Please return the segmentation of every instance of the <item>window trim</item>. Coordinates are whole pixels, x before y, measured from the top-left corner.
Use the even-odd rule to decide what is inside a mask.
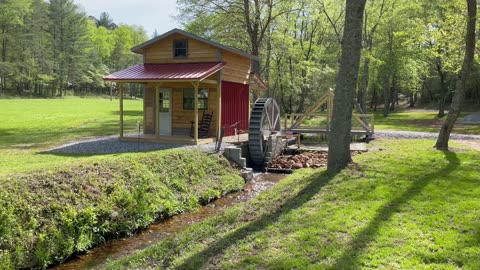
[[[192,88],[183,88],[183,109],[186,110],[194,110],[194,106],[193,101],[194,102],[195,97],[194,96],[190,98],[186,97],[185,96],[186,90],[192,90],[194,94],[194,89]],[[209,89],[207,88],[199,88],[198,91],[198,95],[200,95],[201,91],[206,90],[207,92],[207,97],[205,98],[198,97],[198,110],[208,110],[208,97]],[[192,104],[193,104],[193,106],[192,108],[186,107],[187,102],[184,102],[187,100],[193,100]],[[201,104],[200,100],[204,100],[205,108],[201,108],[200,105]]]
[[[174,39],[172,45],[172,54],[174,59],[184,59],[188,58],[189,52],[189,48],[188,39]],[[186,45],[184,49],[186,50],[185,56],[176,56],[176,52],[177,48],[176,47],[176,42],[178,41],[185,41],[185,45]],[[184,48],[179,48],[182,49]]]

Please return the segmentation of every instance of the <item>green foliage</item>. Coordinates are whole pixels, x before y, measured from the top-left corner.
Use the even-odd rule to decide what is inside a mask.
[[[137,63],[141,62],[141,57],[128,51],[133,46],[143,42],[147,39],[145,32],[142,28],[123,25],[123,29],[118,34],[114,34],[116,26],[105,13],[101,18],[101,24],[109,24],[97,28],[96,24],[83,13],[79,9],[73,0],[52,0],[47,2],[42,0],[26,0],[12,1],[8,0],[0,3],[0,46],[1,53],[0,66],[0,94],[33,95],[44,96],[67,95],[71,88],[78,94],[86,91],[93,92],[99,92],[107,90],[102,78],[107,74]],[[115,46],[123,48],[120,53],[114,53]],[[125,37],[125,42],[118,35]]]
[[[75,252],[82,252],[110,238],[127,235],[144,228],[156,220],[163,219],[182,212],[191,210],[206,202],[232,191],[242,189],[243,180],[227,161],[219,157],[192,150],[166,150],[161,152],[135,155],[105,159],[101,161],[78,162],[61,169],[37,171],[20,174],[1,176],[0,181],[0,204],[2,208],[0,215],[0,261],[5,268],[35,267],[44,268],[52,263],[60,261]]]
[[[250,202],[229,209],[219,215],[192,226],[139,253],[111,263],[107,269],[277,269],[302,269],[307,268],[320,269],[407,268],[448,269],[461,268],[476,269],[480,267],[480,249],[478,212],[480,211],[479,165],[480,152],[468,150],[467,146],[455,145],[463,148],[457,152],[444,152],[433,150],[433,140],[391,140],[371,142],[371,152],[354,156],[355,165],[334,176],[329,176],[323,171],[305,169],[296,172]]]

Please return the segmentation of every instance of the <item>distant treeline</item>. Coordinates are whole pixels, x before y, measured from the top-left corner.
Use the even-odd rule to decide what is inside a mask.
[[[141,27],[121,24],[117,26],[112,20],[107,13],[102,13],[98,19],[87,15],[71,0],[1,0],[0,5],[0,95],[33,96],[61,96],[69,94],[83,95],[88,94],[110,94],[110,86],[103,81],[102,77],[107,74],[124,68],[142,61],[142,57],[130,52],[130,48],[147,40],[146,31]]]

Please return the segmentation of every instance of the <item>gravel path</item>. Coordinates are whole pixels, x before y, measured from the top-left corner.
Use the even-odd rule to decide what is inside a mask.
[[[435,139],[438,137],[438,133],[426,132],[401,131],[396,131],[378,130],[380,131],[375,131],[374,138],[395,139]],[[456,140],[480,140],[480,135],[453,134],[451,134],[450,138]]]
[[[195,146],[188,145],[156,143],[140,142],[130,142],[120,141],[117,136],[110,136],[100,138],[78,141],[62,145],[56,148],[43,152],[46,153],[65,154],[86,155],[108,154],[134,152],[144,152],[175,148],[194,149],[199,149],[204,152],[211,153],[215,152],[215,143],[204,144]],[[438,133],[402,131],[376,131],[374,137],[375,138],[390,139],[434,139],[438,137]],[[467,140],[480,141],[480,135],[451,134],[451,138],[457,140]],[[228,142],[237,141],[238,137],[225,137],[223,144],[222,142],[221,153],[225,147],[232,145]],[[246,140],[246,134],[240,136],[241,141]]]
[[[117,136],[109,136],[100,138],[78,141],[62,145],[53,149],[43,152],[45,153],[64,154],[87,155],[109,154],[133,152],[145,152],[158,150],[179,148],[192,149],[199,149],[204,152],[213,153],[215,150],[215,143],[212,143],[194,146],[195,145],[167,144],[161,143],[139,142],[132,142],[120,141]],[[229,142],[222,142],[221,153],[225,147],[231,145]]]

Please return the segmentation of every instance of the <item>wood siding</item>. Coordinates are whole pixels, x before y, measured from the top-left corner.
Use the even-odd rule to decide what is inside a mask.
[[[192,63],[197,62],[217,62],[217,53],[218,49],[211,45],[202,42],[195,39],[188,38],[182,35],[178,34],[173,35],[168,37],[157,42],[146,48],[145,53],[145,63],[177,63],[188,62]],[[173,41],[176,39],[188,39],[188,58],[173,58]]]
[[[144,58],[145,63],[181,63],[214,62],[221,61],[226,63],[226,65],[223,69],[223,75],[222,80],[227,81],[244,84],[249,84],[250,64],[250,58],[236,54],[225,50],[221,50],[221,56],[219,59],[219,48],[213,46],[194,39],[188,38],[179,34],[175,34],[159,41],[157,43],[153,44],[146,48]],[[176,39],[188,39],[188,58],[173,58],[173,41]]]
[[[243,84],[249,84],[250,66],[250,59],[227,51],[222,51],[222,61],[226,63],[226,65],[222,71],[222,80],[232,82]]]
[[[172,88],[172,129],[175,136],[176,131],[183,131],[184,133],[188,133],[191,127],[191,123],[194,119],[194,109],[183,109],[183,88],[193,88],[192,84],[184,83],[170,83],[159,86],[162,88]],[[156,109],[151,108],[151,113],[147,113],[148,109],[154,104],[155,96],[155,89],[154,84],[149,83],[146,88],[146,92],[144,101],[145,107],[144,122],[145,130],[145,134],[155,134],[155,113]],[[206,86],[204,85],[199,88],[208,88],[209,92],[208,97],[208,107],[207,112],[213,112],[213,118],[209,130],[209,136],[216,136],[216,114],[218,113],[217,106],[217,93],[216,86]],[[199,121],[200,123],[203,111],[199,109]]]
[[[154,109],[155,103],[155,91],[154,87],[149,89],[145,89],[144,100],[144,134],[155,134],[155,124],[154,126],[155,118],[155,107]]]

